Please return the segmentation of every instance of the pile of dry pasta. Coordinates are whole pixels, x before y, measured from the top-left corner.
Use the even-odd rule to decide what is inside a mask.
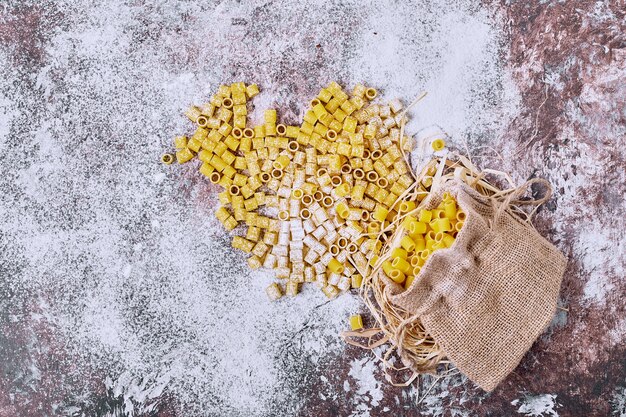
[[[220,205],[214,214],[227,230],[234,231],[232,246],[249,254],[247,261],[250,268],[274,269],[277,280],[265,289],[270,300],[277,300],[285,294],[295,296],[304,282],[315,283],[329,299],[357,287],[377,326],[366,330],[361,315],[350,316],[351,331],[341,333],[347,342],[370,350],[384,345],[382,359],[387,380],[396,385],[409,385],[420,373],[436,373],[449,364],[449,357],[481,386],[490,391],[518,364],[520,355],[526,352],[552,314],[566,262],[561,253],[533,230],[530,219],[538,207],[550,197],[550,185],[544,180],[532,179],[517,188],[508,174],[492,170],[479,171],[466,156],[444,152],[425,159],[423,146],[428,142],[434,152],[445,150],[444,140],[435,136],[420,141],[416,155],[423,160],[415,173],[411,168],[406,154],[415,144],[404,132],[408,111],[423,95],[405,109],[397,98],[385,104],[376,101],[377,90],[357,84],[349,96],[336,81],[329,84],[311,102],[299,127],[279,123],[276,110],[264,110],[264,124],[249,126],[247,102],[260,92],[257,86],[240,82],[221,86],[206,104],[191,107],[185,114],[196,126],[193,135],[174,138],[175,153],[161,156],[164,164],[200,160],[199,172],[223,189],[218,195]],[[482,297],[507,301],[474,315],[475,293],[467,294],[469,265],[458,271],[445,265],[462,260],[472,267],[473,282],[491,282],[481,288]],[[493,242],[509,242],[513,237],[517,246],[505,243],[485,255],[467,241],[481,239],[491,232]],[[528,186],[541,181],[549,191],[541,199],[520,200]],[[535,286],[544,298],[516,302],[519,293]],[[484,178],[487,173],[505,178],[512,188],[499,189]],[[521,337],[515,347],[507,344],[509,328],[516,328]],[[548,265],[540,271],[526,269],[528,257]],[[413,372],[404,382],[396,384],[391,373]],[[496,345],[489,344],[486,328],[500,332]],[[500,265],[506,257],[507,275],[503,278]],[[529,213],[521,209],[522,205],[536,207]],[[476,352],[489,352],[484,362]],[[525,318],[524,326],[512,319]],[[395,352],[402,365],[396,367]],[[489,327],[494,322],[500,323],[498,328]]]
[[[259,93],[258,86],[241,83],[221,86],[208,103],[190,108],[185,114],[196,126],[193,135],[175,137],[176,154],[163,154],[162,161],[168,165],[176,159],[181,164],[197,158],[201,161],[199,172],[224,189],[218,194],[220,205],[215,214],[227,230],[242,231],[233,237],[232,246],[250,254],[247,263],[253,270],[261,267],[273,269],[278,280],[265,290],[273,301],[285,294],[297,295],[301,283],[314,281],[330,299],[343,291],[360,287],[365,271],[376,262],[382,243],[380,236],[399,213],[412,211],[411,203],[402,203],[401,197],[415,181],[405,155],[413,146],[410,138],[403,133],[407,113],[397,98],[386,104],[376,103],[377,90],[358,84],[348,95],[337,82],[332,82],[312,100],[300,126],[292,126],[278,123],[276,110],[264,110],[264,124],[249,126],[246,102]],[[408,286],[432,251],[449,246],[463,221],[458,221],[454,201],[439,210],[420,213],[419,218],[408,216],[402,224],[409,232],[392,260],[384,263],[385,272],[393,279]],[[433,149],[443,149],[443,140],[433,142]]]

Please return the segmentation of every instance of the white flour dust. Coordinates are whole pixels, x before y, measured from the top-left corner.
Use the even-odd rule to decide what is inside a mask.
[[[626,417],[626,387],[617,387],[614,392],[612,397],[610,401],[611,409],[612,407],[612,412],[614,416],[622,417]]]
[[[382,386],[385,382],[376,360],[372,358],[363,358],[361,359],[356,359],[352,361],[348,375],[355,381],[355,408],[351,415],[362,417],[369,417],[371,411],[375,410],[379,405],[383,397]]]
[[[556,400],[556,395],[548,394],[543,394],[541,395],[528,395],[521,399],[517,399],[511,402],[512,405],[520,407],[517,410],[518,413],[530,417],[558,417],[559,415],[555,409],[559,406]]]
[[[296,123],[311,95],[334,78],[349,87],[360,81],[374,86],[387,98],[400,97],[408,104],[421,90],[430,92],[414,113],[413,131],[436,124],[460,142],[478,144],[500,134],[516,110],[520,98],[500,60],[504,50],[501,24],[474,2],[401,2],[389,8],[372,1],[274,3],[225,1],[216,6],[158,0],[144,7],[134,3],[111,5],[81,0],[41,4],[59,8],[60,22],[50,22],[50,37],[42,46],[45,57],[23,85],[10,67],[0,66],[1,150],[20,156],[18,161],[3,159],[0,185],[6,198],[1,200],[3,259],[9,269],[6,286],[16,290],[23,303],[35,304],[57,335],[78,378],[93,380],[105,374],[105,395],[119,400],[115,409],[133,416],[155,410],[164,395],[188,415],[211,413],[230,416],[296,415],[315,394],[306,385],[327,371],[328,362],[349,367],[349,381],[339,383],[337,401],[354,394],[355,415],[367,415],[382,402],[385,382],[371,357],[346,358],[339,332],[347,327],[347,317],[362,307],[354,293],[330,302],[315,288],[308,288],[296,299],[270,303],[262,290],[272,281],[268,273],[248,271],[243,254],[230,250],[228,236],[212,216],[216,197],[192,167],[163,166],[157,161],[174,136],[191,128],[180,113],[192,102],[202,102],[220,83],[243,80],[261,85],[253,118],[269,104]],[[88,398],[56,405],[59,412],[76,413],[99,400]]]

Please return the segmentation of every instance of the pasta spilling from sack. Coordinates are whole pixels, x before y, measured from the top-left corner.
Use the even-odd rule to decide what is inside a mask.
[[[234,230],[232,246],[248,254],[249,268],[272,268],[278,280],[265,289],[270,300],[297,295],[303,282],[315,282],[329,299],[357,287],[377,326],[366,330],[360,314],[349,316],[350,331],[343,333],[346,342],[369,349],[387,346],[382,358],[389,381],[391,372],[413,372],[402,385],[408,385],[421,373],[436,373],[450,361],[485,390],[492,390],[517,364],[553,317],[566,260],[560,252],[537,233],[529,221],[537,208],[550,197],[550,184],[535,177],[517,188],[508,174],[492,170],[479,171],[466,156],[447,153],[445,141],[439,137],[427,138],[436,156],[424,161],[423,146],[413,155],[425,162],[414,173],[405,154],[413,149],[413,140],[404,134],[407,109],[397,99],[385,104],[376,103],[377,90],[358,84],[349,95],[334,81],[313,98],[299,126],[280,124],[276,110],[265,110],[263,123],[255,126],[248,124],[247,101],[259,93],[257,85],[240,83],[222,85],[208,103],[190,108],[185,115],[197,125],[193,135],[174,138],[175,153],[161,156],[165,165],[200,160],[199,172],[221,188],[216,216],[227,230]],[[541,199],[522,198],[529,186],[542,184],[547,190]],[[498,187],[487,179],[487,174],[503,177],[510,187]],[[529,213],[522,208],[535,206]],[[391,359],[395,352],[401,361]]]
[[[387,377],[392,382],[393,373],[407,371],[412,375],[399,385],[408,385],[421,373],[435,373],[444,369],[451,362],[473,381],[489,392],[515,368],[525,353],[550,322],[556,309],[558,293],[566,262],[562,254],[533,228],[530,220],[539,206],[550,198],[551,188],[548,182],[535,177],[517,188],[506,173],[490,170],[489,174],[502,177],[510,184],[510,188],[498,188],[464,156],[450,153],[445,157],[431,159],[424,164],[401,204],[409,204],[415,211],[400,214],[388,228],[391,233],[380,235],[382,249],[365,271],[361,294],[378,327],[366,330],[344,332],[343,336],[349,343],[369,349],[384,345],[389,347],[382,357]],[[402,283],[401,274],[411,270],[413,258],[409,251],[423,246],[429,255],[418,271],[413,270],[415,279]],[[540,199],[521,198],[530,186],[542,186],[546,191]],[[432,229],[430,247],[447,250],[428,250],[428,240],[414,234],[423,230],[427,223]],[[396,352],[403,366],[398,366],[391,359]],[[535,207],[525,212],[522,207]],[[367,338],[366,344],[357,340]],[[400,271],[393,270],[394,262]]]
[[[433,210],[422,209],[416,212],[416,202],[402,202],[399,206],[399,214],[406,214],[400,225],[400,230],[402,234],[399,246],[394,248],[389,259],[382,262],[382,269],[387,276],[398,284],[403,284],[405,289],[409,288],[415,278],[419,273],[422,267],[433,253],[438,250],[451,247],[463,225],[465,213],[457,207],[456,202],[452,196],[446,194],[440,204]],[[375,267],[380,257],[376,255],[370,259],[370,265]]]
[[[265,110],[263,124],[252,126],[248,123],[246,102],[260,92],[255,84],[236,83],[221,86],[209,102],[189,109],[185,114],[197,126],[191,137],[181,136],[174,139],[177,163],[185,163],[196,158],[201,161],[199,172],[224,190],[218,194],[220,206],[214,214],[228,231],[243,225],[242,233],[233,237],[232,246],[249,254],[247,262],[251,269],[272,268],[280,282],[271,284],[265,291],[273,301],[285,295],[297,295],[301,283],[314,281],[329,298],[334,298],[342,291],[360,287],[363,278],[360,272],[380,249],[380,242],[376,235],[395,219],[399,209],[394,205],[414,181],[404,153],[412,148],[412,140],[402,133],[407,118],[400,100],[393,100],[386,104],[373,103],[378,91],[359,84],[348,95],[337,82],[332,82],[312,100],[299,127],[280,123],[275,109]],[[443,229],[438,223],[425,238],[425,244],[431,251],[448,243],[452,230]],[[162,156],[163,163],[170,164],[175,159],[170,153]],[[416,256],[428,256],[422,250]]]

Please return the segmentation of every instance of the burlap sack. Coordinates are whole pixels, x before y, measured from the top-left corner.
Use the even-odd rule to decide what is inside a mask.
[[[391,302],[419,316],[424,326],[458,369],[485,390],[490,391],[514,369],[539,335],[544,331],[554,315],[560,286],[566,263],[564,256],[529,224],[507,210],[498,210],[491,201],[458,180],[450,180],[429,196],[425,203],[428,209],[436,207],[447,190],[454,198],[468,217],[451,248],[433,252],[410,288],[406,291],[389,279],[386,289]]]

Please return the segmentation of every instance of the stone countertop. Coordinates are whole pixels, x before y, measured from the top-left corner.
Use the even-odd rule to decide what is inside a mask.
[[[299,416],[466,415],[589,416],[626,415],[626,237],[626,157],[626,51],[624,3],[619,1],[535,2],[434,2],[403,0],[387,3],[354,0],[326,2],[230,1],[183,2],[138,0],[117,4],[99,4],[84,0],[9,1],[0,6],[0,148],[5,156],[0,164],[0,416],[88,415],[221,416]],[[451,136],[451,145],[470,152],[480,165],[511,172],[517,182],[535,176],[548,179],[555,188],[554,197],[538,212],[535,227],[569,257],[560,297],[561,311],[517,368],[494,392],[487,394],[459,375],[436,381],[426,377],[407,389],[386,384],[379,364],[370,353],[343,345],[337,336],[350,312],[364,310],[355,293],[327,303],[316,291],[271,305],[262,292],[270,277],[247,271],[243,256],[230,250],[226,234],[212,217],[216,191],[191,166],[164,168],[157,160],[175,135],[190,129],[181,114],[187,105],[205,100],[222,82],[258,82],[263,92],[254,102],[253,120],[268,106],[277,108],[282,121],[297,124],[309,99],[332,79],[348,87],[362,81],[379,89],[385,98],[401,97],[407,103],[423,89],[430,95],[412,114],[414,131],[436,124]]]

